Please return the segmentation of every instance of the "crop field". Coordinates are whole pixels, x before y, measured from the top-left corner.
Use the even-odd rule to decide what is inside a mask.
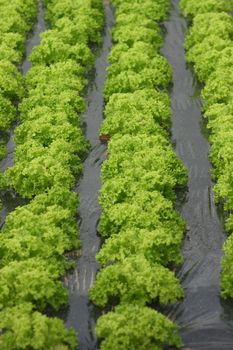
[[[233,350],[233,59],[233,0],[0,0],[0,225],[0,350],[157,350],[170,349],[199,350]]]

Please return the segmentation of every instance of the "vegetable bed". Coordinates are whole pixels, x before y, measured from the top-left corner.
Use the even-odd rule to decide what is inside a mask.
[[[186,40],[187,60],[194,65],[194,69],[197,76],[200,81],[204,85],[202,92],[204,116],[207,121],[207,126],[210,130],[210,134],[209,139],[211,143],[210,159],[213,165],[212,176],[216,184],[214,188],[216,203],[222,204],[227,218],[225,228],[230,235],[224,245],[224,256],[222,260],[221,285],[221,294],[223,298],[233,297],[233,280],[232,276],[233,266],[233,217],[232,213],[233,207],[233,185],[232,181],[233,161],[232,142],[233,128],[233,110],[232,83],[233,23],[232,16],[228,13],[233,10],[233,0],[209,0],[204,2],[199,0],[181,0],[181,6],[185,15],[192,19],[192,23],[189,34]]]
[[[162,35],[159,23],[166,18],[169,7],[169,1],[114,0],[116,23],[112,33],[114,45],[109,56],[109,65],[105,87],[105,117],[100,133],[100,139],[108,143],[108,157],[102,168],[102,178],[103,184],[100,195],[102,213],[98,230],[105,241],[96,259],[102,264],[96,280],[90,291],[90,297],[96,306],[111,310],[100,317],[97,322],[96,332],[100,342],[100,350],[163,349],[165,345],[181,347],[181,340],[178,334],[178,327],[167,317],[154,309],[162,310],[164,306],[174,302],[183,297],[183,291],[173,271],[182,261],[181,248],[185,226],[184,221],[174,209],[175,189],[187,183],[187,171],[175,154],[169,141],[169,130],[171,123],[171,108],[167,91],[172,79],[172,73],[167,61],[159,54],[162,43]]]
[[[14,0],[12,1],[0,0],[1,12],[0,37],[0,130],[2,139],[0,142],[0,160],[6,155],[6,146],[4,140],[6,137],[5,133],[9,128],[12,122],[16,119],[17,113],[17,103],[24,97],[25,91],[24,81],[22,76],[18,69],[19,65],[22,61],[25,49],[25,43],[27,34],[32,28],[36,14],[36,0]]]
[[[93,67],[94,56],[90,48],[100,42],[103,23],[103,9],[101,0],[85,1],[60,1],[46,0],[47,19],[52,28],[41,35],[41,44],[34,48],[30,58],[33,65],[26,77],[26,95],[19,107],[21,124],[16,130],[16,140],[15,163],[4,175],[7,186],[10,186],[23,197],[31,200],[27,205],[19,207],[8,216],[1,235],[0,248],[1,261],[0,270],[0,346],[1,350],[20,349],[36,349],[40,350],[59,349],[76,349],[76,332],[67,329],[60,319],[45,316],[49,308],[57,310],[68,301],[68,294],[60,279],[73,265],[63,254],[68,251],[80,247],[76,217],[78,198],[72,190],[77,177],[82,172],[82,161],[88,149],[88,144],[85,140],[80,127],[80,114],[86,109],[83,94],[87,83],[86,72]],[[1,68],[10,77],[10,73],[18,79],[11,82],[9,91],[5,89],[3,98],[21,98],[23,94],[17,84],[22,81],[15,72],[16,68],[10,62]],[[22,12],[29,16],[30,11],[22,6]],[[34,2],[26,1],[30,8]]]

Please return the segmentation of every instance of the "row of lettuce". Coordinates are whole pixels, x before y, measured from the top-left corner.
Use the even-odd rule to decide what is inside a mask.
[[[181,7],[186,16],[192,19],[192,24],[188,35],[186,39],[185,45],[187,52],[187,60],[194,65],[194,69],[199,80],[204,86],[202,91],[204,115],[207,120],[207,126],[210,130],[210,140],[211,144],[210,157],[213,166],[212,175],[216,183],[214,189],[216,202],[223,205],[227,218],[226,223],[226,230],[231,234],[224,245],[224,256],[222,260],[221,285],[221,293],[224,298],[233,296],[233,192],[233,95],[232,91],[233,85],[233,22],[232,15],[229,13],[233,11],[233,0],[211,0],[207,1],[197,0],[181,0]]]
[[[0,35],[0,133],[1,137],[0,146],[0,159],[4,157],[6,153],[6,132],[11,124],[17,118],[17,103],[25,95],[24,82],[22,76],[18,69],[18,66],[22,61],[25,49],[25,42],[27,34],[32,28],[36,14],[37,6],[36,0],[12,0],[14,1],[0,0],[1,12]]]
[[[87,82],[86,75],[95,60],[90,48],[100,41],[103,18],[102,0],[45,0],[46,12],[51,29],[42,34],[40,45],[34,48],[30,58],[33,64],[24,81],[28,92],[19,107],[21,124],[17,127],[15,133],[16,145],[14,165],[5,172],[5,182],[24,198],[30,199],[29,204],[19,207],[8,216],[1,234],[0,247],[0,344],[1,350],[22,349],[52,350],[57,349],[75,349],[77,344],[75,331],[67,329],[60,319],[47,317],[45,313],[52,308],[57,310],[67,302],[68,294],[60,279],[72,265],[64,253],[70,250],[79,248],[78,231],[76,219],[78,202],[76,194],[72,192],[76,177],[82,170],[82,160],[88,149],[88,145],[83,136],[80,127],[80,114],[86,109],[83,95]],[[23,3],[28,5],[22,12],[29,16],[33,1],[29,1]],[[6,21],[12,17],[4,14]],[[22,91],[16,87],[16,93]],[[26,23],[30,23],[27,17]]]
[[[186,170],[175,154],[169,142],[169,134],[171,110],[167,89],[172,80],[172,73],[167,61],[158,53],[163,43],[159,22],[166,18],[169,7],[169,0],[113,0],[116,22],[112,35],[114,44],[109,57],[109,66],[104,90],[105,102],[105,117],[100,133],[101,139],[109,140],[107,158],[103,165],[101,175],[103,184],[100,195],[100,202],[102,210],[99,226],[100,235],[104,238],[104,243],[97,256],[101,268],[89,293],[94,304],[111,312],[106,312],[97,320],[96,331],[101,350],[131,350],[162,349],[167,345],[181,347],[181,342],[177,326],[167,317],[157,311],[183,297],[183,291],[178,280],[172,270],[182,262],[181,248],[185,226],[184,221],[174,209],[175,189],[186,184],[187,178]]]

